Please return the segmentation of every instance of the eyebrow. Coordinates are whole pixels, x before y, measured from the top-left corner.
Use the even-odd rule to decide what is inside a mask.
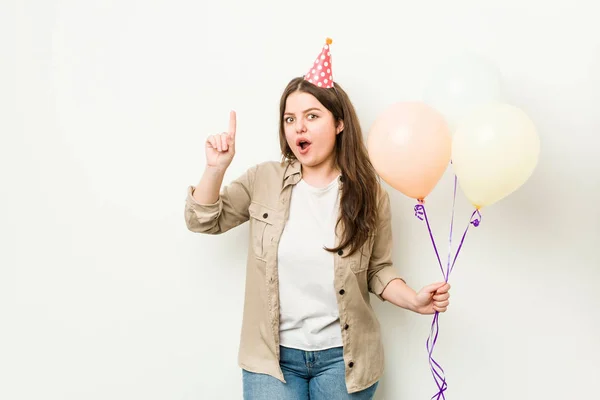
[[[308,109],[307,109],[302,112],[305,113],[306,113],[310,111],[316,110],[319,111],[323,111],[319,108],[317,107],[313,107]],[[284,115],[293,115],[293,113],[289,112],[285,112]]]

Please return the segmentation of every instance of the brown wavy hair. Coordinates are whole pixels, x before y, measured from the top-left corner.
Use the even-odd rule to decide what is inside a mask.
[[[341,170],[343,184],[340,205],[342,212],[336,224],[343,224],[343,235],[337,248],[325,248],[331,252],[337,252],[345,247],[350,247],[349,256],[358,250],[375,230],[377,222],[377,196],[379,183],[376,172],[369,159],[356,111],[347,94],[338,83],[334,82],[334,88],[320,88],[299,77],[291,80],[285,89],[281,97],[280,104],[279,136],[282,155],[284,161],[292,161],[296,158],[287,142],[284,129],[284,115],[288,96],[295,92],[304,92],[312,95],[326,108],[332,113],[336,121],[343,121],[344,129],[337,135],[334,149],[336,166]]]

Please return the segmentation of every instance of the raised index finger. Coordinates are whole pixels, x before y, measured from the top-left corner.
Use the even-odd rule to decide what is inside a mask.
[[[236,132],[236,112],[232,110],[233,111],[230,111],[229,125],[229,129],[228,131],[230,135],[234,138],[235,138]]]

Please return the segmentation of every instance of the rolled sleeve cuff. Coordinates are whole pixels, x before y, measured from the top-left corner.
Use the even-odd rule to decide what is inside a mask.
[[[217,219],[222,211],[223,205],[222,201],[220,197],[215,203],[211,204],[201,204],[197,202],[193,195],[195,187],[189,186],[188,188],[186,200],[187,205],[194,213],[199,223],[204,224]]]
[[[387,266],[378,271],[371,279],[369,282],[369,286],[372,293],[376,295],[382,302],[386,300],[381,296],[383,292],[387,286],[391,281],[395,279],[399,279],[406,283],[406,282],[400,275],[393,266]]]

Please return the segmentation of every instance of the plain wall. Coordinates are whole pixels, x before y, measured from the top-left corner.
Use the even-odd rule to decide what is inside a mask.
[[[7,400],[183,399],[241,399],[241,372],[236,364],[244,291],[247,224],[218,237],[187,232],[182,212],[187,186],[197,184],[203,170],[205,137],[226,130],[230,108],[238,112],[237,154],[225,178],[228,182],[258,162],[278,159],[277,114],[279,97],[288,80],[305,73],[327,36],[333,37],[334,77],[349,93],[357,109],[365,134],[379,113],[396,101],[419,100],[437,62],[466,50],[489,58],[502,72],[508,101],[526,111],[538,128],[542,146],[540,162],[531,179],[517,192],[483,211],[482,225],[470,231],[452,276],[451,306],[441,319],[435,357],[445,369],[449,385],[446,399],[575,399],[596,397],[600,355],[598,314],[600,169],[597,159],[600,141],[600,33],[595,2],[582,0],[528,1],[264,1],[2,1],[0,16],[0,87],[0,398]],[[432,318],[411,313],[371,297],[383,327],[387,366],[376,399],[428,399],[436,392],[424,348]],[[413,216],[414,201],[386,185],[392,200],[395,264],[414,289],[442,279],[424,224]],[[450,219],[453,175],[450,168],[426,204],[444,259]],[[472,209],[459,191],[455,232],[462,233]]]

